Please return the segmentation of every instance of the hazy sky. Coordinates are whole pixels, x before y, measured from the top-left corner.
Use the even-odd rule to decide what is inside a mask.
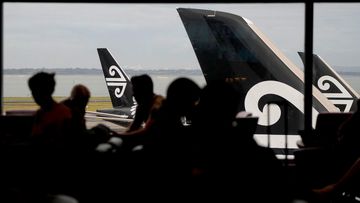
[[[303,67],[296,51],[302,51],[304,47],[304,4],[298,4],[84,4],[36,3],[4,3],[3,18],[3,50],[4,68],[101,68],[96,49],[104,46],[110,50],[122,67],[129,68],[179,68],[198,69],[199,65],[194,52],[176,8],[181,7],[211,9],[228,12],[245,17],[251,20],[289,58],[297,65]],[[332,66],[360,66],[360,3],[354,4],[331,4],[315,4],[314,53],[318,54]]]

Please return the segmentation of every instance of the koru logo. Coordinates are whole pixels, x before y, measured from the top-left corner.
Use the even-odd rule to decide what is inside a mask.
[[[272,81],[268,80],[270,81],[265,81],[257,83],[257,84],[250,88],[245,97],[244,104],[246,111],[254,113],[252,115],[259,117],[258,124],[264,126],[272,125],[278,122],[281,116],[281,108],[276,104],[271,105],[267,104],[262,108],[264,109],[259,109],[259,105],[260,99],[266,95],[276,95],[286,100],[304,114],[304,103],[303,105],[304,95],[294,88],[284,83],[276,81]],[[315,127],[316,121],[317,116],[319,112],[312,106],[312,126]],[[271,116],[268,121],[268,109],[270,112]]]
[[[117,98],[121,98],[123,95],[125,91],[127,85],[125,77],[117,66],[113,65],[109,67],[109,74],[114,77],[109,77],[105,78],[106,82],[108,86],[114,86],[116,87],[114,91],[114,93]]]
[[[354,100],[352,96],[340,82],[333,77],[329,76],[330,75],[326,75],[321,77],[320,77],[317,84],[319,89],[335,106],[340,105],[345,105],[345,109],[342,111],[347,112],[349,112],[350,111],[353,104]],[[332,92],[328,92],[332,84],[334,86],[341,92],[335,92],[337,93]]]

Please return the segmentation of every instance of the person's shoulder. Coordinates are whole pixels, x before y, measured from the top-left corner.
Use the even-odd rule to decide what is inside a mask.
[[[56,112],[60,114],[65,116],[66,117],[71,117],[71,109],[66,105],[62,102],[58,103],[56,103]]]
[[[63,104],[66,106],[70,106],[72,102],[71,101],[70,99],[67,99],[63,100],[58,103]]]

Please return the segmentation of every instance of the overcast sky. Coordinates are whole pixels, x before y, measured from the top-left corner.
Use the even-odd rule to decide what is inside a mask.
[[[79,4],[41,3],[4,3],[3,8],[3,50],[4,68],[100,68],[100,64],[97,53],[96,48],[104,47],[110,50],[122,67],[129,68],[149,68],[154,69],[177,68],[198,69],[199,65],[181,20],[176,10],[179,7],[186,7],[218,10],[228,12],[248,18],[291,60],[301,68],[302,64],[296,52],[304,50],[304,4],[298,4]],[[318,54],[332,66],[360,66],[360,3],[336,4],[315,4],[314,53]]]

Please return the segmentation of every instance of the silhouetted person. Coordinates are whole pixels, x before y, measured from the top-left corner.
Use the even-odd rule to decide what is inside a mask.
[[[347,188],[352,190],[359,187],[359,184],[355,186],[353,185],[360,180],[359,176],[359,170],[360,166],[359,162],[360,154],[360,135],[359,137],[360,129],[360,98],[357,101],[357,110],[346,120],[340,125],[338,132],[338,143],[336,143],[333,149],[330,153],[326,154],[328,159],[331,160],[327,167],[329,168],[325,171],[329,174],[325,177],[325,181],[322,185],[327,184],[323,188],[318,190],[314,190],[320,198],[329,199],[333,199],[341,197],[341,192],[346,192]],[[338,184],[335,182],[339,180]],[[358,189],[357,193],[360,192]]]
[[[161,105],[164,98],[160,95],[155,94],[153,90],[153,82],[150,76],[146,74],[131,77],[131,81],[133,90],[133,95],[137,103],[137,106],[134,120],[128,130],[130,132],[136,130],[141,129],[143,124],[147,122],[151,122],[151,116],[152,112],[157,111]]]
[[[210,200],[219,200],[225,202],[235,201],[264,202],[285,202],[288,200],[286,186],[285,176],[281,163],[277,159],[271,149],[258,146],[252,136],[245,133],[248,130],[237,129],[233,124],[238,110],[239,96],[235,89],[229,84],[221,81],[213,81],[203,88],[199,102],[197,106],[197,113],[193,121],[194,135],[194,144],[193,148],[194,156],[193,167],[194,186],[193,190],[195,198]]]
[[[315,188],[320,188],[328,185],[328,188],[324,188],[324,192],[330,188],[332,184],[341,179],[341,178],[349,169],[360,156],[360,135],[359,137],[360,129],[360,101],[358,98],[357,103],[358,109],[346,120],[337,128],[337,138],[333,144],[326,146],[314,147],[298,151],[296,155],[298,174],[300,184],[305,186],[305,192],[309,192],[309,199],[313,198],[311,190]],[[334,199],[334,196],[330,197]]]
[[[84,116],[85,116],[86,110],[87,105],[91,95],[89,89],[85,86],[81,84],[76,84],[72,89],[70,97],[65,100],[60,103],[62,103],[68,107],[69,107],[72,113],[73,121],[76,126],[76,128],[80,128],[82,130],[86,130],[86,124]]]
[[[32,130],[32,137],[37,145],[51,149],[63,148],[64,146],[65,137],[70,130],[72,114],[70,109],[63,104],[57,102],[51,97],[54,91],[55,85],[54,73],[39,72],[34,75],[28,80],[28,84],[35,102],[40,106],[35,115],[35,119]]]
[[[32,151],[24,156],[28,157],[23,160],[31,164],[31,166],[27,168],[28,177],[26,179],[27,184],[33,184],[27,188],[31,197],[29,202],[41,202],[40,200],[51,194],[56,194],[64,189],[63,184],[67,180],[65,170],[70,169],[64,164],[67,163],[68,144],[69,136],[71,136],[72,128],[72,117],[71,110],[63,104],[57,102],[51,97],[54,91],[55,85],[54,73],[38,72],[31,77],[28,81],[29,88],[35,101],[40,107],[36,112],[32,129],[31,142]]]
[[[159,110],[154,120],[154,123],[150,126],[148,131],[150,140],[144,146],[145,159],[146,165],[144,173],[147,174],[148,182],[151,186],[155,180],[157,183],[157,188],[148,188],[153,192],[157,194],[156,200],[165,200],[157,191],[171,196],[178,197],[178,200],[185,201],[189,194],[191,173],[191,143],[189,129],[184,123],[182,118],[191,116],[198,101],[200,93],[200,89],[195,82],[187,78],[176,78],[169,86],[167,90],[166,98]]]
[[[314,193],[319,200],[325,200],[338,199],[343,198],[343,201],[345,201],[347,196],[348,200],[350,200],[350,199],[360,195],[360,158],[358,158],[353,164],[342,176],[339,180],[322,188],[313,190]],[[345,193],[346,195],[342,194]]]
[[[85,153],[93,151],[95,147],[98,143],[101,137],[95,130],[87,130],[85,117],[86,109],[89,100],[91,95],[89,89],[85,86],[81,84],[77,84],[72,88],[70,96],[66,99],[60,102],[69,108],[70,108],[72,114],[72,118],[71,127],[72,130],[67,137],[67,141],[66,139],[68,150],[72,153]]]
[[[360,135],[359,137],[360,131],[360,99],[358,99],[357,102],[357,110],[353,113],[349,119],[348,119],[340,126],[339,131],[339,146],[344,154],[345,158],[349,160],[348,164],[352,164],[359,156],[360,158]]]
[[[164,100],[164,97],[160,95],[154,93],[153,88],[153,82],[150,76],[146,74],[135,76],[134,75],[131,79],[133,91],[133,95],[137,103],[135,117],[132,123],[127,131],[123,133],[115,135],[125,140],[125,145],[122,147],[124,150],[133,149],[134,147],[142,145],[149,140],[148,132],[148,128],[153,124],[156,116]]]
[[[335,157],[331,157],[331,165],[329,166],[331,173],[328,179],[329,182],[333,182],[335,180],[339,179],[351,166],[360,156],[360,135],[359,137],[360,131],[360,98],[357,101],[357,110],[346,120],[341,124],[338,131],[338,135],[339,139],[337,144],[335,144],[333,153]],[[329,155],[332,156],[332,154]]]
[[[187,78],[177,78],[170,84],[167,90],[166,100],[164,102],[155,118],[156,118],[154,123],[151,127],[151,133],[155,134],[156,139],[157,139],[156,144],[160,144],[157,141],[164,142],[162,147],[171,147],[164,143],[168,143],[170,142],[175,145],[178,145],[179,138],[185,135],[180,132],[186,128],[184,121],[184,117],[191,118],[200,95],[200,87],[196,83],[191,80]],[[176,135],[181,136],[176,138]]]

